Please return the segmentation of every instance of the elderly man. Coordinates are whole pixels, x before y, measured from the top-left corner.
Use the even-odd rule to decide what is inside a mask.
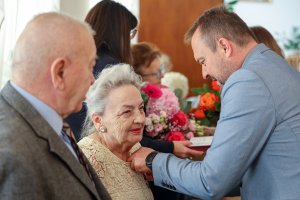
[[[94,80],[92,72],[96,56],[96,50],[91,30],[89,26],[62,14],[54,13],[45,13],[37,16],[28,23],[17,42],[13,59],[11,80],[7,83],[1,92],[0,103],[0,192],[1,199],[37,199],[110,199],[109,195],[76,145],[71,136],[62,131],[63,119],[71,113],[80,110],[87,91]]]
[[[300,199],[300,102],[300,74],[289,65],[285,60],[263,44],[257,44],[246,24],[234,13],[230,13],[223,7],[217,7],[205,12],[194,24],[186,34],[186,39],[191,42],[195,59],[202,67],[203,78],[211,78],[224,84],[221,96],[222,100],[222,108],[212,144],[203,161],[197,161],[183,160],[168,154],[157,153],[150,149],[140,149],[132,158],[132,167],[138,171],[148,172],[152,169],[155,184],[164,187],[205,199],[219,199],[236,186],[241,186],[241,199],[258,200],[263,199],[267,200]]]

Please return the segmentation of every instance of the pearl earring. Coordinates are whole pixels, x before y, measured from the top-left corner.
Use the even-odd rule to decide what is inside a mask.
[[[99,128],[100,133],[105,133],[107,130],[105,126],[101,125]]]

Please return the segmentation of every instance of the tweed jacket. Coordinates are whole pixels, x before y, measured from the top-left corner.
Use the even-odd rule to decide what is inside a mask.
[[[110,199],[109,195],[90,165],[90,170],[93,177],[93,183],[82,166],[59,137],[33,106],[10,85],[9,81],[2,90],[0,98],[0,194],[2,200],[9,200],[20,199],[24,200],[61,199],[81,200],[93,199],[97,200],[104,199]]]

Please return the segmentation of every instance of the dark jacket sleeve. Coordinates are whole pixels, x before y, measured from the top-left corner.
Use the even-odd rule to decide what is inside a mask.
[[[150,138],[146,136],[143,136],[143,137],[140,143],[141,143],[142,146],[154,149],[155,150],[164,153],[173,153],[174,146],[173,142],[159,140],[155,140]]]

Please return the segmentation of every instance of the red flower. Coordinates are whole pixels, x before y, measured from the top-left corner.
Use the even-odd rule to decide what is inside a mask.
[[[199,109],[195,111],[194,114],[195,118],[200,119],[201,119],[205,118],[205,114],[203,110],[201,109]]]
[[[160,88],[159,87],[148,83],[149,84],[147,84],[140,89],[145,92],[150,98],[158,98],[162,96],[162,92]]]
[[[185,113],[181,110],[179,111],[173,116],[172,121],[176,123],[181,126],[183,126],[187,123],[188,119]]]
[[[166,135],[165,139],[168,141],[182,141],[186,140],[182,132],[170,132]]]
[[[220,90],[220,86],[219,86],[217,81],[212,81],[211,84],[212,89],[216,91]]]

